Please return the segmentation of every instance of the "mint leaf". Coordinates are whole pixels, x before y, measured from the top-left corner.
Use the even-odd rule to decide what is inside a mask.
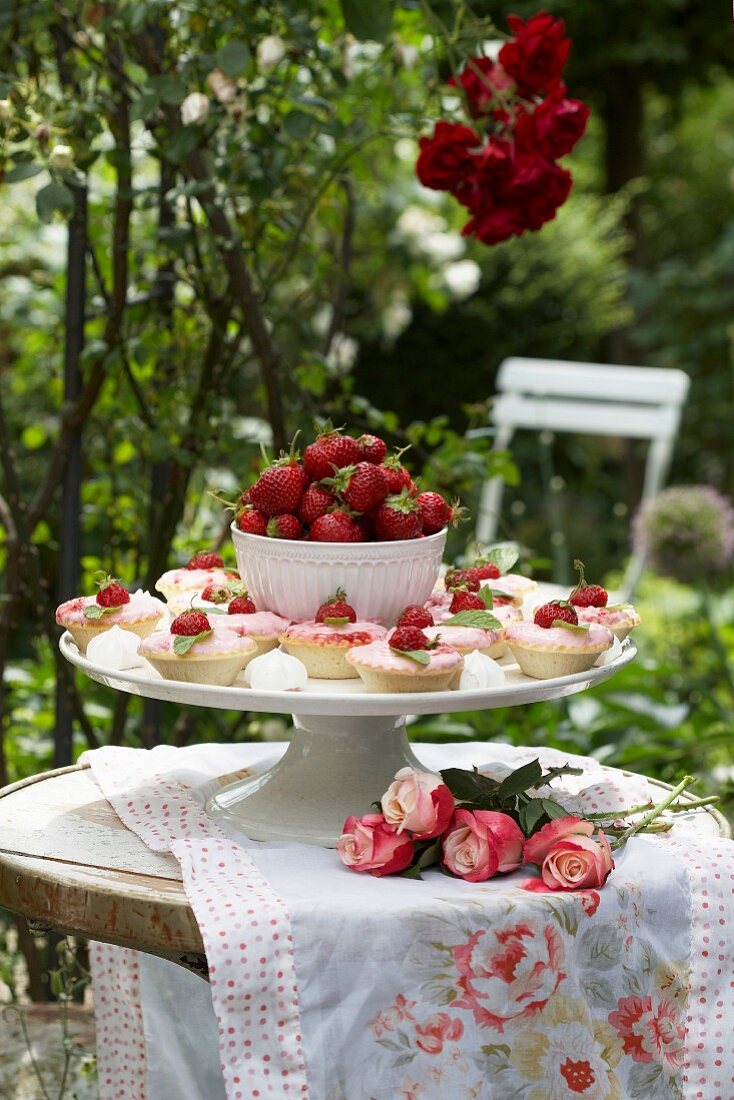
[[[482,554],[479,561],[484,564],[495,564],[501,573],[507,573],[517,561],[519,557],[518,551],[512,547],[504,546],[496,546]]]
[[[394,648],[393,646],[389,647],[396,653],[409,659],[420,665],[428,665],[430,662],[430,656],[428,652],[424,650],[420,650],[406,651]]]
[[[98,604],[94,603],[85,608],[83,613],[86,618],[93,620],[100,620],[107,614],[119,610],[122,605],[110,607],[103,607]]]
[[[590,627],[569,623],[561,619],[554,619],[551,625],[553,627],[560,627],[578,634],[588,634],[589,628]]]
[[[489,611],[471,610],[465,610],[459,612],[449,619],[440,624],[441,627],[456,626],[465,626],[488,630],[495,630],[502,629],[502,623],[493,615]]]
[[[176,635],[173,648],[175,653],[180,656],[186,655],[191,649],[195,643],[207,637],[212,634],[212,630],[207,630],[195,635]]]
[[[488,585],[481,585],[477,593],[478,597],[482,600],[488,610],[493,609],[493,600],[492,591]]]
[[[516,595],[510,592],[505,591],[497,588],[491,587],[490,592],[494,598],[500,598],[512,600],[516,599]]]
[[[350,621],[348,617],[325,617],[323,621],[326,625],[333,626],[339,626],[346,625]]]

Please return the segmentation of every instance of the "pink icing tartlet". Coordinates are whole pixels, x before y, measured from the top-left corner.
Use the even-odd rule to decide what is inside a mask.
[[[310,677],[325,679],[356,679],[359,674],[346,660],[346,655],[353,649],[360,648],[387,637],[387,629],[379,624],[367,621],[348,622],[340,626],[333,626],[312,620],[292,625],[280,634],[281,649],[300,659],[306,667]]]
[[[579,624],[588,624],[595,623],[607,627],[620,641],[624,640],[633,628],[639,625],[641,621],[641,617],[631,604],[610,607],[576,607]]]
[[[245,614],[220,614],[210,613],[210,621],[215,634],[224,631],[232,631],[241,636],[252,638],[257,646],[257,656],[261,655],[277,647],[280,635],[288,628],[290,621],[286,618],[268,611]]]
[[[257,653],[257,645],[254,640],[233,631],[213,631],[203,637],[197,638],[185,654],[180,654],[175,651],[176,638],[182,637],[165,630],[156,632],[141,642],[138,652],[150,663],[163,678],[185,682],[229,686]]]
[[[432,641],[437,639],[457,650],[463,655],[476,650],[489,657],[495,658],[503,654],[506,650],[504,639],[505,632],[504,627],[497,629],[482,629],[474,627],[457,625],[453,626],[444,623],[431,627],[425,628],[424,632]]]
[[[181,597],[185,592],[190,597],[193,593],[201,591],[209,585],[225,587],[230,581],[240,580],[238,572],[231,570],[217,567],[210,569],[200,569],[180,568],[167,571],[156,581],[155,588],[163,594],[166,599],[172,606],[175,614],[184,609],[181,605]],[[186,599],[183,606],[188,607],[190,603]]]
[[[81,654],[86,653],[87,645],[92,638],[116,625],[135,634],[142,639],[152,633],[166,612],[161,602],[147,592],[139,591],[130,595],[129,601],[113,609],[106,610],[102,618],[92,619],[85,615],[85,609],[99,607],[96,596],[76,597],[60,605],[56,611],[56,622],[71,634]]]
[[[614,637],[610,630],[596,624],[590,624],[587,629],[556,627],[545,628],[532,622],[522,622],[509,624],[505,630],[505,639],[508,647],[524,674],[541,680],[576,673],[590,669],[600,655],[612,646]]]
[[[429,658],[427,665],[419,664],[391,649],[387,640],[380,640],[348,651],[344,659],[356,670],[369,692],[392,693],[421,692],[448,690],[459,679],[464,663],[463,656],[450,645],[440,642],[436,648],[424,651]]]

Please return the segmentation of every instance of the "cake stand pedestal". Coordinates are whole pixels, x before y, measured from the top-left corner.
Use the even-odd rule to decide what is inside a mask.
[[[120,672],[93,663],[80,654],[69,634],[63,635],[60,650],[68,660],[98,682],[132,694],[185,704],[222,709],[293,714],[294,730],[288,750],[280,760],[257,777],[243,779],[220,789],[209,799],[208,812],[256,840],[291,840],[333,847],[347,815],[367,813],[402,766],[424,767],[411,750],[406,734],[406,716],[496,708],[573,695],[607,679],[633,659],[637,650],[629,638],[602,663],[586,672],[541,681],[527,678],[512,661],[506,661],[504,683],[490,689],[398,694],[371,694],[363,691],[361,681],[309,681],[305,691],[253,691],[237,681],[229,688],[164,680],[147,663],[144,668]]]

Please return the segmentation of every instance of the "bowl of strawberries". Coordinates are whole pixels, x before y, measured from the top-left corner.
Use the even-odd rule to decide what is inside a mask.
[[[327,424],[301,455],[293,448],[263,470],[254,485],[244,492],[235,511],[232,535],[238,567],[257,606],[302,622],[312,618],[316,608],[339,588],[345,590],[359,618],[392,622],[407,603],[423,603],[431,593],[439,573],[448,526],[459,519],[460,508],[448,504],[439,493],[419,491],[401,460],[401,452],[389,456],[386,443],[375,435],[353,437]]]

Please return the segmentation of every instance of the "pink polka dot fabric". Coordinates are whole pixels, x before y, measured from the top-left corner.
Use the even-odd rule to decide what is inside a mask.
[[[89,947],[91,968],[95,993],[95,1005],[99,1094],[104,1100],[147,1100],[145,1048],[140,990],[138,952],[101,943],[90,943]]]
[[[201,930],[209,965],[211,993],[219,1033],[221,1065],[228,1100],[257,1100],[268,1097],[308,1097],[309,1089],[302,1046],[299,999],[293,957],[293,941],[289,915],[283,902],[244,849],[229,841],[195,798],[189,785],[172,776],[149,772],[152,754],[139,750],[106,748],[84,755],[104,793],[124,823],[153,850],[169,850],[181,864],[184,887]],[[132,1029],[134,995],[139,1027],[141,1014],[134,962],[124,962],[127,977],[121,986],[105,968],[98,967],[95,974],[96,999],[111,1015],[102,1022],[112,1040],[115,1036],[114,1013],[120,1012],[124,1031]],[[109,1083],[100,1073],[100,1100],[145,1100],[144,1091],[122,1092],[112,1072]],[[140,1044],[128,1051],[131,1067],[125,1072],[139,1082],[145,1075],[144,1047]]]

